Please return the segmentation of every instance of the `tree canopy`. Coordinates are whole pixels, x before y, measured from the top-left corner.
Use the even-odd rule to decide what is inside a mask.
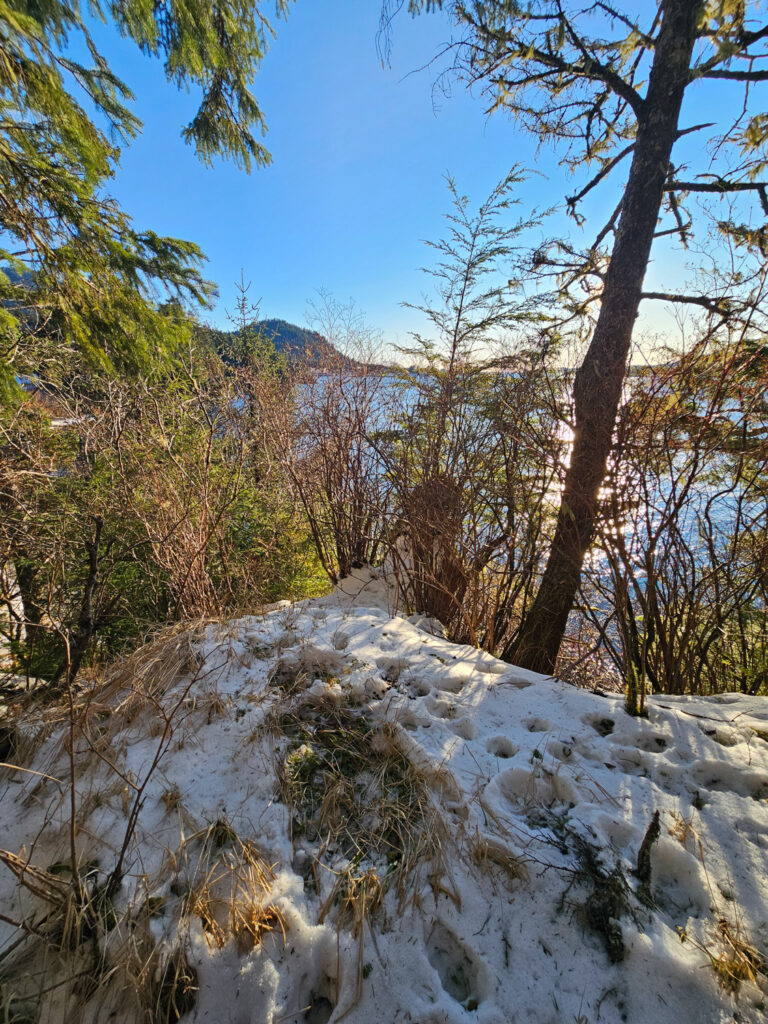
[[[632,11],[603,0],[584,4],[562,0],[533,0],[525,6],[506,0],[408,0],[411,13],[445,6],[457,24],[456,69],[466,81],[488,91],[491,109],[505,109],[542,140],[556,143],[564,161],[574,169],[590,164],[598,169],[580,190],[566,199],[569,211],[577,218],[580,201],[618,168],[629,167],[619,201],[587,250],[579,252],[566,242],[539,251],[532,268],[556,274],[571,320],[593,331],[574,385],[574,442],[560,507],[557,529],[539,591],[511,657],[528,668],[552,672],[579,584],[583,560],[593,537],[638,308],[643,299],[673,300],[703,308],[712,319],[712,330],[742,312],[749,323],[764,277],[765,225],[731,205],[717,218],[717,228],[731,245],[745,247],[759,256],[752,289],[740,266],[718,282],[718,294],[645,291],[644,280],[653,245],[660,236],[676,236],[686,248],[693,228],[686,202],[695,195],[730,197],[753,193],[764,218],[768,215],[768,183],[759,179],[765,168],[768,116],[751,104],[749,88],[768,79],[768,32],[763,5],[735,0],[666,0]],[[728,101],[716,115],[720,123],[685,125],[681,120],[686,91],[709,78],[743,85],[744,100]],[[687,171],[678,156],[680,138],[698,132],[703,165]],[[382,14],[384,26],[397,4],[385,2]]]
[[[7,379],[21,343],[35,339],[78,348],[101,365],[140,365],[170,347],[179,328],[179,307],[185,303],[206,303],[215,289],[201,274],[203,255],[195,244],[136,229],[107,190],[123,145],[141,128],[130,108],[131,88],[116,77],[95,44],[88,22],[77,3],[54,0],[0,0],[0,338]],[[111,21],[147,55],[163,60],[167,81],[178,88],[200,89],[199,109],[181,134],[209,164],[216,155],[232,158],[247,170],[270,160],[259,137],[265,130],[264,117],[249,87],[264,55],[272,28],[254,0],[227,0],[223,3],[149,4],[139,0],[89,4],[90,17]],[[286,15],[289,0],[276,0],[276,15]],[[77,60],[72,54],[86,51],[88,60]]]

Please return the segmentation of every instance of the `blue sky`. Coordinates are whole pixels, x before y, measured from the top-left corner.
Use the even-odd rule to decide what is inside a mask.
[[[520,190],[521,214],[556,203],[577,183],[546,148],[541,150],[504,115],[485,116],[483,97],[471,95],[457,82],[448,97],[434,87],[441,63],[423,69],[451,34],[444,15],[398,16],[392,30],[392,67],[383,69],[376,51],[379,0],[297,0],[287,20],[276,23],[277,34],[253,87],[270,126],[265,142],[273,157],[272,166],[246,174],[224,160],[205,168],[180,138],[181,128],[194,114],[197,96],[179,92],[166,82],[159,62],[146,58],[107,26],[98,28],[97,38],[112,67],[132,88],[145,131],[123,153],[120,170],[110,188],[138,226],[198,242],[210,260],[206,272],[220,287],[220,300],[208,319],[223,326],[236,298],[234,284],[243,270],[263,314],[305,324],[307,304],[323,288],[342,301],[353,299],[388,342],[406,343],[408,331],[423,324],[402,302],[419,302],[430,282],[418,269],[432,259],[422,240],[440,238],[449,202],[443,175],[452,174],[460,190],[479,203],[513,164],[524,164],[536,172]],[[591,236],[616,203],[615,191],[609,188],[595,194],[584,212],[595,216],[587,226]],[[558,214],[531,241],[564,229],[574,233],[573,222]],[[665,257],[659,253],[648,277],[657,284],[671,278]],[[644,322],[659,329],[670,323],[656,310]]]
[[[298,0],[286,21],[276,23],[277,33],[253,87],[270,126],[265,141],[274,163],[249,175],[221,160],[211,170],[201,165],[179,134],[194,111],[196,96],[178,92],[166,82],[159,62],[148,59],[107,27],[97,29],[98,40],[113,69],[131,86],[145,130],[122,154],[121,167],[110,189],[139,226],[197,242],[209,258],[207,274],[219,284],[220,300],[210,319],[224,326],[235,301],[234,283],[243,269],[264,314],[304,323],[307,304],[322,287],[344,302],[352,298],[388,341],[405,342],[418,316],[400,306],[403,301],[419,302],[429,282],[419,269],[432,258],[422,240],[441,237],[449,202],[443,175],[452,173],[461,191],[479,203],[514,163],[536,164],[536,144],[503,117],[485,118],[482,98],[469,96],[459,83],[448,98],[434,88],[436,67],[416,71],[434,56],[450,33],[443,16],[397,17],[393,29],[392,68],[383,69],[376,48],[379,9],[376,1]],[[522,212],[551,200],[536,176],[521,190]]]

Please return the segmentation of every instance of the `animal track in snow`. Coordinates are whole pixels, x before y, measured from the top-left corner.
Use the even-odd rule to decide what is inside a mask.
[[[615,746],[610,751],[610,757],[627,775],[647,776],[648,772],[648,762],[642,752],[633,746]]]
[[[701,732],[714,742],[722,746],[727,747],[735,746],[745,741],[743,736],[735,729],[722,726],[714,727],[709,726],[703,723],[699,723],[699,728]]]
[[[335,994],[337,985],[335,980],[325,975],[310,993],[308,999],[309,1007],[303,1017],[305,1024],[327,1024],[336,1008],[336,1001]]]
[[[768,829],[764,824],[747,817],[734,821],[734,830],[744,836],[746,840],[761,849],[768,849]]]
[[[527,728],[529,732],[545,732],[549,731],[554,727],[547,719],[539,717],[530,717],[532,718],[523,719],[522,724]]]
[[[492,737],[487,741],[486,748],[489,753],[499,758],[508,759],[518,753],[519,749],[513,742],[504,736],[499,735]]]
[[[412,694],[418,697],[424,697],[431,693],[431,685],[424,680],[418,679],[410,682],[409,687]]]
[[[590,726],[603,737],[610,735],[613,731],[615,726],[614,720],[610,718],[597,715],[587,715],[582,717],[582,721],[586,724]]]
[[[425,728],[429,727],[431,723],[426,719],[416,713],[409,708],[405,708],[398,714],[397,721],[402,727],[409,731],[414,731],[419,728]]]
[[[445,692],[454,693],[458,693],[465,685],[469,680],[472,674],[465,668],[456,668],[452,670],[448,668],[445,672],[441,672],[435,683],[438,689]]]
[[[410,663],[405,659],[397,657],[381,657],[376,660],[376,664],[381,673],[384,680],[390,683],[396,683],[404,671],[410,667]]]
[[[436,718],[448,720],[452,720],[456,717],[457,709],[455,704],[446,700],[442,700],[438,698],[430,697],[425,703],[427,710]]]
[[[690,773],[692,780],[704,789],[722,792],[730,792],[740,796],[760,800],[768,799],[768,777],[761,773],[742,770],[727,761],[701,761],[693,767]]]
[[[574,749],[573,742],[562,742],[555,740],[551,740],[547,745],[547,752],[553,757],[558,760],[566,762],[572,759]]]
[[[430,963],[439,976],[442,987],[453,999],[468,1011],[476,1010],[480,1002],[478,979],[478,966],[473,956],[463,945],[453,932],[438,922],[433,928],[428,938],[427,955]]]
[[[665,737],[658,735],[640,736],[636,742],[637,747],[644,752],[653,753],[659,753],[665,750],[668,744]]]
[[[475,733],[475,729],[474,725],[470,719],[466,717],[462,717],[454,722],[451,727],[454,733],[461,738],[467,741],[474,739]]]
[[[555,804],[575,805],[578,800],[578,795],[573,785],[559,773],[543,773],[536,769],[510,768],[501,773],[492,781],[491,785],[497,784],[502,795],[510,802],[516,804],[536,804],[549,807]]]

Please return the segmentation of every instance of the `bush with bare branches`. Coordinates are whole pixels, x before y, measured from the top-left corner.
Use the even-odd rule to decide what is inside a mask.
[[[597,554],[590,566],[582,611],[593,622],[603,647],[628,685],[630,705],[641,711],[646,686],[656,692],[709,694],[733,688],[750,694],[765,692],[768,682],[768,449],[767,365],[764,343],[742,335],[704,339],[689,351],[635,375],[620,417]]]
[[[85,373],[53,381],[36,381],[35,389],[4,410],[1,423],[3,456],[0,466],[0,539],[6,580],[7,644],[19,670],[57,681],[74,676],[99,643],[104,652],[113,651],[154,623],[231,612],[278,598],[302,595],[317,585],[317,568],[308,532],[291,497],[268,423],[268,407],[290,401],[290,384],[255,367],[229,368],[214,356],[192,349],[172,373],[155,380],[102,379]]]

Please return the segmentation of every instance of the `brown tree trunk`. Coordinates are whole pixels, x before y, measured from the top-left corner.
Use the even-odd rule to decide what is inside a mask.
[[[700,0],[666,0],[647,90],[639,120],[633,157],[623,200],[621,216],[603,290],[599,317],[584,362],[577,372],[574,386],[575,426],[572,454],[563,490],[554,540],[539,590],[513,648],[503,653],[512,662],[539,672],[552,673],[579,584],[582,565],[593,535],[598,493],[604,478],[625,374],[627,357],[663,196],[685,88],[689,81],[691,61],[701,6]]]
[[[67,655],[51,681],[51,689],[59,689],[63,686],[71,685],[78,673],[85,655],[99,627],[94,608],[94,598],[98,581],[99,563],[99,551],[104,520],[100,517],[94,517],[94,536],[85,540],[85,547],[88,558],[88,570],[84,587],[77,629],[72,637]]]

